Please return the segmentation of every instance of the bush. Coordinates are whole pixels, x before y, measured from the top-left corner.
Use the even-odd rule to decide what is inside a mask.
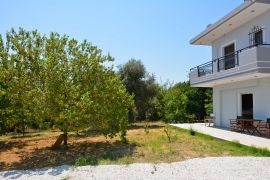
[[[175,85],[175,86],[168,88],[163,97],[162,102],[164,109],[164,118],[166,122],[171,123],[183,123],[192,122],[196,119],[202,119],[206,114],[206,112],[212,112],[212,90],[211,90],[204,88],[192,88],[188,82],[183,82],[185,83],[180,83]]]
[[[164,98],[165,104],[165,121],[170,123],[187,122],[189,118],[189,117],[186,110],[187,102],[187,96],[183,93],[182,93],[181,89],[177,87],[174,87],[169,89]]]
[[[196,131],[191,127],[189,130],[191,136],[195,136],[196,135]]]

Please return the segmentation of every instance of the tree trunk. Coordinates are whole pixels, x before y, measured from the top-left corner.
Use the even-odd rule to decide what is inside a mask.
[[[25,120],[23,120],[22,129],[23,136],[25,136]]]
[[[67,144],[68,138],[68,134],[66,128],[64,131],[64,146],[67,147],[68,143]]]
[[[64,123],[63,129],[61,129],[63,132],[63,134],[62,134],[58,137],[56,141],[52,147],[52,149],[59,149],[61,146],[62,142],[64,142],[63,144],[63,148],[66,149],[68,148],[68,131],[67,131],[68,129],[66,123]]]
[[[64,135],[63,133],[64,137],[64,144],[63,144],[65,149],[67,149],[68,143],[68,131],[67,133],[68,130],[66,120],[64,123],[63,130]]]
[[[61,148],[61,145],[64,140],[64,134],[60,134],[56,141],[55,142],[52,147],[53,150],[56,150]]]
[[[130,108],[128,112],[128,121],[130,122],[134,122],[134,113],[132,109]]]

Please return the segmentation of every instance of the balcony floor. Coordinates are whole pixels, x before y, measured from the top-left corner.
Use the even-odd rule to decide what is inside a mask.
[[[245,49],[236,51],[235,53],[234,62],[235,66],[231,68],[225,69],[227,68],[220,68],[220,66],[223,67],[222,64],[226,64],[226,57],[221,57],[217,59],[204,64],[192,69],[189,75],[191,84],[194,87],[212,87],[233,82],[245,81],[259,78],[270,77],[270,44],[268,45],[255,46],[249,47]]]
[[[221,85],[244,81],[258,79],[263,78],[270,77],[270,73],[260,73],[257,71],[252,71],[244,74],[240,73],[237,75],[236,73],[232,75],[226,76],[224,74],[219,77],[218,76],[217,74],[213,74],[201,77],[200,77],[199,81],[191,84],[193,88],[194,87],[213,87]],[[221,71],[220,75],[222,73]]]

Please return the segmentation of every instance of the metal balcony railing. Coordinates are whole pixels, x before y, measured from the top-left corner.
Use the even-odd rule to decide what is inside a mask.
[[[213,72],[213,62],[211,61],[212,62],[205,63],[205,64],[200,66],[200,67],[197,68],[198,72],[198,76],[201,77],[199,76],[204,76],[210,74],[214,73]]]
[[[239,57],[239,51],[236,51],[236,52],[229,54],[220,58],[215,61],[216,63],[217,61],[217,71],[219,72],[223,70],[227,70],[235,67],[239,65],[239,60],[238,55]]]
[[[239,50],[225,56],[215,59],[211,61],[198,66],[190,69],[190,71],[197,71],[198,73],[198,77],[205,76],[211,74],[213,74],[214,65],[217,65],[217,72],[219,72],[225,70],[226,70],[239,66],[239,53],[251,48],[261,46],[270,46],[270,44],[255,44]]]

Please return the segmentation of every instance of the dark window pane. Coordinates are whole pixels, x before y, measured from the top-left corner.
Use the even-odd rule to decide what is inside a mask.
[[[225,67],[224,68],[225,70],[230,69],[235,67],[235,45],[233,44],[230,45],[224,48],[225,63],[224,64]]]
[[[261,30],[257,32],[254,34],[255,42],[255,44],[258,45],[263,44],[263,31]]]
[[[249,119],[253,119],[253,95],[251,94],[243,94],[242,97],[242,116],[245,118]]]

